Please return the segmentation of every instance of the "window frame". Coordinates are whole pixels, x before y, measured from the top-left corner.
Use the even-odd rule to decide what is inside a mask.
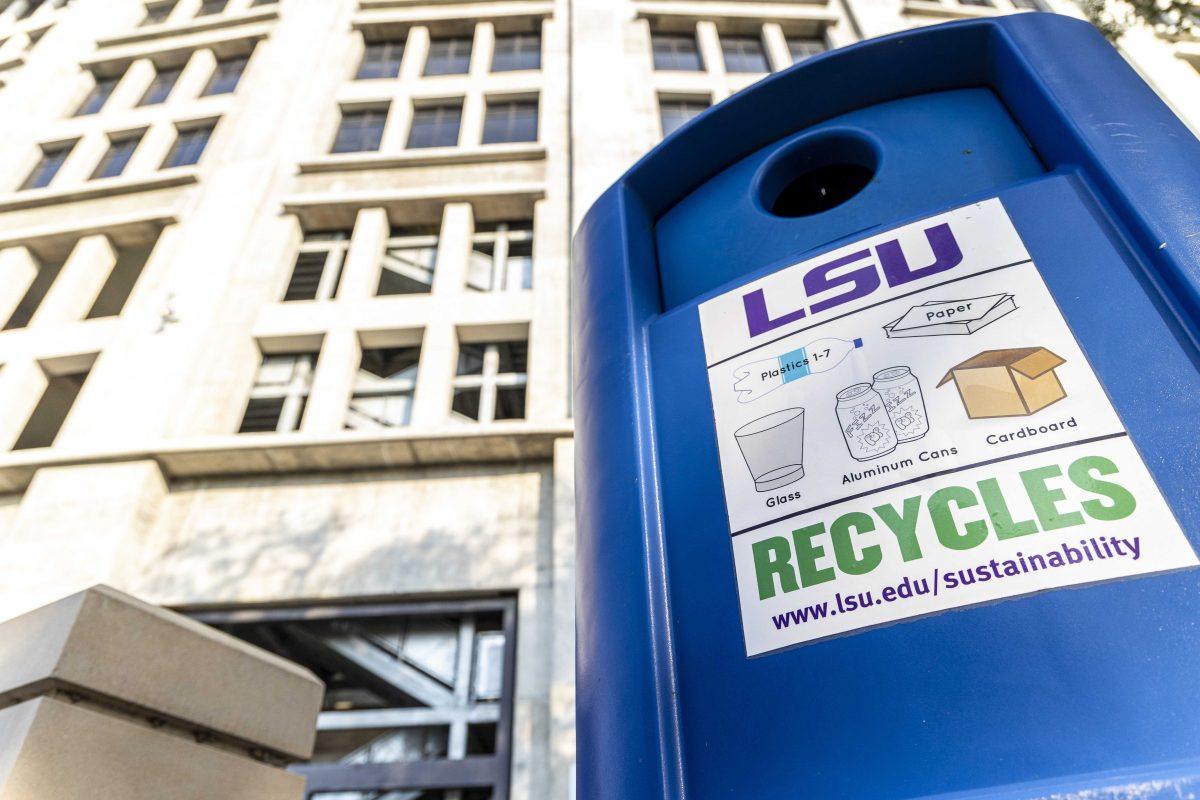
[[[363,54],[356,69],[354,80],[390,80],[398,78],[404,55],[407,49],[407,37],[370,40],[364,40]],[[372,48],[382,48],[383,56],[376,58],[372,58]],[[367,75],[368,65],[372,66],[371,72]]]
[[[536,144],[539,140],[541,124],[540,114],[541,106],[539,96],[501,96],[485,98],[485,103],[483,127],[480,140],[482,145],[505,144]],[[533,123],[532,138],[489,138],[489,131],[493,137],[498,133],[509,135],[522,134],[528,132],[518,126],[525,120],[520,107],[532,107],[533,113],[532,117]]]
[[[431,293],[436,274],[438,258],[441,245],[440,226],[430,226],[431,230],[414,230],[397,227],[391,229],[379,262],[378,276],[373,297],[392,297]],[[412,274],[407,274],[414,269],[423,269],[429,278],[424,291],[408,292],[383,292],[383,283],[390,268],[387,264],[389,259],[400,261],[402,266],[408,269],[390,269],[394,272],[415,282],[424,282]],[[431,251],[431,263],[427,265],[418,264],[395,255],[395,251]]]
[[[250,60],[250,53],[223,58],[216,61],[213,71],[200,95],[202,97],[216,96],[234,93],[239,85]],[[231,75],[227,70],[234,64],[238,65],[236,74]],[[224,88],[227,84],[229,88]]]
[[[306,232],[297,251],[283,296],[279,302],[316,302],[336,299],[337,292],[345,262],[349,250],[352,233],[349,229],[339,231],[316,231]],[[288,299],[287,294],[295,277],[296,269],[301,258],[310,254],[325,255],[321,273],[316,289],[315,297]]]
[[[460,98],[446,99],[435,101],[414,101],[405,149],[410,150],[456,147],[460,146],[462,135],[462,122],[464,103],[464,99]],[[430,144],[414,144],[414,135],[418,129],[418,121],[424,113],[439,111],[452,108],[457,112],[455,118],[455,130],[453,142],[447,144],[435,139]],[[433,122],[439,127],[445,124],[440,117]]]
[[[58,174],[76,146],[77,140],[72,141],[39,146],[40,154],[37,161],[19,187],[17,191],[26,191],[47,188]],[[43,183],[33,180],[43,172],[51,155],[56,155],[61,153],[61,157],[53,171]]]
[[[145,107],[163,104],[168,100],[183,72],[183,66],[161,67],[155,66],[155,75],[150,84],[137,102],[137,107]],[[163,76],[173,74],[174,76],[159,99],[149,100],[156,89],[161,90]]]
[[[674,132],[700,114],[712,107],[712,98],[701,95],[659,95],[658,99],[660,129],[664,138]],[[705,104],[697,112],[683,119],[668,131],[667,127],[667,105],[694,104],[698,105],[702,103]]]
[[[493,73],[524,71],[538,71],[542,69],[543,39],[540,29],[532,31],[519,31],[497,32],[494,37],[494,45],[489,70]],[[529,64],[519,61],[523,55],[528,55],[529,51],[524,50],[521,46],[526,38],[536,39],[537,46],[533,59],[537,63]],[[500,44],[502,40],[512,40],[517,42],[517,46],[511,50],[502,50]],[[497,66],[498,56],[511,59],[511,65]]]
[[[191,619],[216,627],[382,619],[392,617],[418,617],[499,613],[505,642],[502,663],[504,672],[498,708],[495,750],[493,755],[405,762],[401,761],[359,765],[335,763],[303,763],[289,768],[307,780],[306,799],[325,792],[383,792],[406,789],[416,791],[449,787],[491,787],[491,800],[509,800],[512,761],[517,641],[517,601],[513,595],[496,597],[360,603],[320,604],[297,607],[234,607],[198,610],[190,613]],[[336,724],[335,712],[326,712],[318,721],[317,726]]]
[[[423,349],[419,343],[414,345],[391,347],[362,347],[359,366],[356,371],[350,399],[347,410],[346,428],[356,430],[383,430],[409,427],[412,423],[413,406]],[[370,373],[373,379],[368,385],[360,383],[364,369],[363,364],[369,351],[416,350],[416,358],[411,375],[400,377],[383,377]],[[403,421],[397,424],[388,424],[355,408],[355,400],[392,397],[408,397],[407,415]],[[355,413],[369,419],[373,424],[361,425],[351,425],[350,420]]]
[[[485,342],[459,341],[459,354],[464,345],[485,347],[480,374],[457,374],[457,367],[452,383],[451,404],[449,415],[451,422],[467,424],[491,424],[498,421],[495,416],[499,389],[521,388],[526,391],[521,417],[507,418],[499,421],[528,420],[528,363],[529,353],[528,338],[520,339],[499,339]],[[525,346],[526,369],[524,373],[499,371],[499,345],[519,343]],[[453,410],[454,397],[462,390],[480,389],[479,416],[473,419]]]
[[[760,31],[756,34],[733,34],[723,33],[719,35],[723,62],[725,70],[728,74],[741,75],[766,74],[771,72],[771,66],[762,32]],[[733,58],[745,60],[749,57],[742,49],[740,45],[754,41],[758,48],[757,55],[761,57],[761,69],[757,64],[755,69],[732,68],[730,61],[730,45],[736,43],[738,47]]]
[[[469,74],[474,53],[473,35],[456,35],[431,37],[422,72],[423,77],[433,77],[449,75],[465,75]],[[434,63],[457,64],[464,55],[456,52],[457,48],[452,47],[447,53],[435,55],[435,49],[439,45],[466,42],[465,63],[461,69],[438,68],[433,70]]]
[[[477,231],[472,237],[472,250],[464,282],[465,291],[485,293],[531,291],[533,282],[533,257],[531,251],[530,286],[514,285],[514,273],[511,267],[509,252],[513,243],[529,243],[531,250],[535,239],[533,220],[511,220],[498,223],[493,231]],[[471,265],[476,262],[476,256],[483,257],[489,255],[474,248],[479,244],[492,244],[493,251],[490,256],[489,273],[490,288],[481,288],[471,283]]]
[[[359,153],[372,153],[379,152],[390,112],[390,106],[378,105],[369,106],[345,106],[340,109],[340,117],[335,135],[330,147],[330,154],[335,155]],[[367,115],[381,115],[378,125],[378,133],[373,137],[374,147],[356,147],[352,149],[342,146],[343,136],[349,137],[347,126],[348,119]],[[364,132],[368,130],[374,130],[374,124],[369,128],[364,124],[356,124],[355,139],[353,143],[361,144],[372,140],[364,138]]]
[[[652,70],[659,72],[706,72],[706,65],[704,56],[701,50],[696,30],[686,32],[678,31],[660,31],[650,30]],[[686,39],[691,43],[692,49],[687,55],[694,54],[696,66],[679,67],[673,64],[660,64],[659,44],[665,45],[667,40],[677,41]],[[661,54],[665,61],[668,56],[672,59],[678,60],[680,55],[679,50],[672,45],[670,52]]]
[[[319,349],[311,351],[262,353],[243,411],[237,435],[293,433],[300,430],[311,394],[313,381],[320,355]],[[256,400],[283,400],[274,431],[242,431],[250,404]],[[292,358],[291,374],[287,381],[279,384],[260,385],[260,374],[270,359]]]
[[[109,136],[109,146],[89,176],[89,180],[101,180],[119,177],[123,175],[134,155],[144,136],[144,131],[138,131]],[[129,144],[129,149],[118,171],[108,174],[102,174],[107,172],[120,154],[119,148]]]
[[[82,101],[71,115],[74,118],[98,115],[109,102],[114,91],[122,76],[116,75],[114,76],[94,76],[94,84]],[[96,101],[103,87],[107,87],[103,91],[103,95],[99,100],[99,104],[92,108],[91,107]]]
[[[207,151],[217,125],[217,121],[201,122],[176,127],[176,137],[159,169],[175,169],[198,165]],[[186,162],[173,163],[177,153],[181,151],[180,143],[184,137],[201,131],[205,132],[204,142],[194,160]]]

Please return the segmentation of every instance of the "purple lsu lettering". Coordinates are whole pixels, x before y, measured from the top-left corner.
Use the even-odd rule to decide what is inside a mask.
[[[757,289],[742,296],[750,337],[757,337],[804,318],[869,295],[881,286],[880,269],[890,288],[952,269],[962,262],[963,254],[947,222],[925,229],[924,233],[933,253],[933,264],[915,269],[911,267],[898,239],[893,239],[833,260],[813,268],[802,277],[805,294],[808,299],[826,294],[844,286],[848,288],[839,294],[815,302],[807,309],[802,306],[773,319],[768,311],[764,289]],[[870,259],[869,263],[835,275],[839,269]]]

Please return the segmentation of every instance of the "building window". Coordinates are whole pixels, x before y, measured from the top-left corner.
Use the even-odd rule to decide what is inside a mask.
[[[459,354],[452,401],[452,418],[480,422],[524,418],[527,375],[527,344],[523,340],[482,344],[460,343]]]
[[[825,52],[827,48],[825,41],[821,38],[803,37],[787,37],[787,43],[792,63],[798,63]]]
[[[73,115],[77,117],[91,115],[100,111],[108,100],[118,81],[118,77],[97,77],[94,86]]]
[[[349,247],[350,231],[330,231],[306,233],[300,248],[283,301],[328,300],[335,298],[342,270]]]
[[[989,0],[958,0],[959,4],[968,6],[994,8],[994,4]]]
[[[370,430],[405,426],[411,423],[412,406],[420,355],[420,347],[395,347],[363,350],[361,363],[355,379],[353,393],[346,420],[346,428],[356,430]]]
[[[242,422],[238,433],[273,432],[298,431],[311,388],[312,374],[318,357],[318,353],[265,354],[256,377]]]
[[[20,450],[52,446],[88,375],[87,371],[69,374],[47,376],[47,384],[39,401],[12,449]]]
[[[726,70],[731,73],[761,73],[770,72],[762,40],[757,36],[731,36],[724,35],[720,37]]]
[[[466,287],[470,290],[486,292],[527,290],[532,288],[532,269],[533,225],[528,221],[477,224],[467,270]]]
[[[175,2],[163,2],[147,6],[146,13],[139,25],[143,26],[156,25],[165,22],[175,7]]]
[[[203,0],[196,16],[205,16],[219,14],[223,12],[228,4],[228,0]]]
[[[202,96],[218,95],[233,92],[236,88],[248,61],[248,56],[239,56],[230,58],[218,60],[213,74],[203,92]]]
[[[659,98],[661,127],[664,137],[672,133],[684,124],[710,107],[710,99],[701,97],[692,98]]]
[[[193,165],[199,162],[214,129],[214,124],[178,130],[176,139],[162,167],[168,168]]]
[[[372,602],[369,606],[342,605],[313,607],[245,608],[198,612],[194,618],[310,669],[326,686],[312,761],[289,768],[307,779],[308,800],[419,800],[484,800],[508,797],[516,625],[515,602],[510,597],[458,599],[447,598],[401,603]]]
[[[522,100],[520,101],[488,101],[482,139],[483,144],[521,142],[537,142],[538,128],[538,100]]]
[[[436,147],[452,147],[458,144],[462,105],[460,101],[449,103],[442,103],[434,105],[420,105],[415,107],[408,140],[407,147],[413,149]]]
[[[182,72],[181,67],[158,69],[152,82],[138,103],[139,107],[159,104],[165,102]]]
[[[466,74],[469,70],[472,47],[472,41],[470,37],[448,37],[448,38],[431,39],[425,67],[424,75],[429,76],[457,74]]]
[[[46,187],[53,179],[74,147],[73,143],[43,147],[41,157],[20,188],[26,190]]]
[[[404,50],[404,40],[387,40],[366,43],[363,57],[356,75],[357,79],[395,78],[398,76]]]
[[[541,37],[539,32],[522,33],[498,34],[495,39],[491,70],[497,72],[541,69]]]
[[[703,71],[704,68],[695,33],[680,34],[655,32],[651,34],[654,68],[661,71]]]
[[[373,109],[351,110],[343,111],[341,120],[331,152],[340,153],[378,151],[388,112],[386,108]]]
[[[1039,0],[1012,0],[1014,7],[1020,10],[1041,11],[1047,10],[1045,4]]]
[[[114,177],[121,175],[131,158],[141,140],[142,134],[138,134],[111,139],[109,147],[92,174],[90,179],[96,179]]]
[[[19,6],[19,9],[16,15],[16,19],[20,20],[28,18],[40,8],[44,4],[45,0],[24,0],[23,4]]]
[[[388,240],[382,260],[379,282],[376,293],[380,296],[406,294],[427,293],[431,291],[438,249],[439,233],[435,226],[421,227],[394,228]]]

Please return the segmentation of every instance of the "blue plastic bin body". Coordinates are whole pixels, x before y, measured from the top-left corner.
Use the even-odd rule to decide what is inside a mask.
[[[886,798],[1187,797],[1200,790],[1200,575],[1189,570],[1027,596],[902,622],[749,659],[743,642],[697,305],[723,291],[849,241],[975,201],[998,197],[1194,548],[1200,535],[1200,359],[1200,143],[1090,25],[1069,18],[1034,13],[936,26],[846,47],[768,78],[687,124],[631,169],[593,206],[577,234],[574,279],[578,550],[578,795],[581,800],[795,798],[878,800]],[[870,185],[843,205],[813,216],[781,219],[766,212],[754,194],[762,166],[802,140],[850,130],[877,149],[880,167]]]

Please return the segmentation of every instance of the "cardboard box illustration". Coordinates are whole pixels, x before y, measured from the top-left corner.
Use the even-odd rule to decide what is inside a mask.
[[[1066,394],[1054,370],[1066,361],[1046,348],[1031,347],[983,351],[951,368],[937,386],[941,387],[953,379],[969,419],[976,419],[1030,415],[1064,398]]]

